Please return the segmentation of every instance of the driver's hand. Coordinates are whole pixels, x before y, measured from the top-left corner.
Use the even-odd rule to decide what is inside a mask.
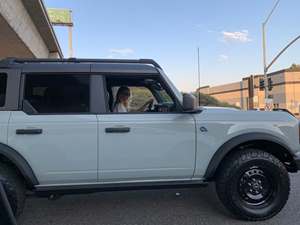
[[[149,111],[150,110],[151,110],[152,105],[154,101],[154,99],[150,98],[152,99],[150,99],[146,102],[145,103],[141,108],[136,111],[138,111],[142,112],[146,110],[147,110],[147,106]]]
[[[145,103],[146,105],[151,104],[154,102],[154,99],[152,98],[150,99]]]

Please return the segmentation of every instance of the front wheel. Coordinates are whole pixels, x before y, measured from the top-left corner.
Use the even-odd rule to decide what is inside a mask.
[[[218,170],[216,182],[216,190],[221,201],[228,210],[241,219],[255,221],[268,219],[276,215],[283,208],[287,201],[290,189],[290,182],[288,173],[284,165],[274,156],[266,152],[256,149],[247,149],[235,153],[226,158]]]

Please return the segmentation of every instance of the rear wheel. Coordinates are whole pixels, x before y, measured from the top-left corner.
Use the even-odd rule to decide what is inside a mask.
[[[239,218],[247,220],[264,220],[272,217],[278,213],[285,205],[289,195],[290,187],[290,182],[288,173],[285,167],[277,158],[270,154],[257,149],[247,149],[234,153],[225,159],[218,171],[216,183],[216,187],[219,198],[226,208]]]
[[[10,166],[0,162],[0,182],[2,183],[8,198],[10,204],[14,214],[17,218],[22,212],[24,207],[25,201],[25,184],[24,182],[18,174],[18,173],[15,169]]]

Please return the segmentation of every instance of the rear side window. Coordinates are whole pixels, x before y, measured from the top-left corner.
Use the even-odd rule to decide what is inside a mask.
[[[0,74],[0,107],[3,107],[5,104],[6,95],[7,81],[7,75],[5,74]]]
[[[90,112],[90,75],[26,75],[25,82],[25,88],[24,99],[31,104],[31,105],[37,113],[49,113],[53,114],[74,113],[86,113]]]

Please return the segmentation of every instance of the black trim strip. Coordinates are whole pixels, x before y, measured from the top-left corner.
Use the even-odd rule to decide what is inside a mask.
[[[0,143],[0,156],[2,155],[9,160],[12,164],[16,166],[16,168],[20,171],[29,187],[32,188],[36,185],[40,184],[39,183],[32,169],[25,159],[16,151],[10,147],[4,144]]]
[[[292,151],[289,148],[287,143],[279,138],[270,134],[255,132],[252,133],[244,134],[233,138],[222,145],[216,152],[210,161],[205,173],[204,177],[207,181],[214,177],[216,171],[223,159],[230,151],[241,144],[251,141],[269,141],[277,144],[282,146],[283,148],[287,150],[286,153],[290,154],[292,157],[293,155]]]
[[[51,186],[46,186],[36,187],[35,192],[38,196],[48,196],[52,194],[74,194],[91,193],[96,192],[117,191],[140,190],[166,189],[177,188],[187,188],[203,186],[207,186],[208,183],[201,180],[189,180],[187,181],[170,181],[146,182],[126,183],[92,184],[75,185]]]

